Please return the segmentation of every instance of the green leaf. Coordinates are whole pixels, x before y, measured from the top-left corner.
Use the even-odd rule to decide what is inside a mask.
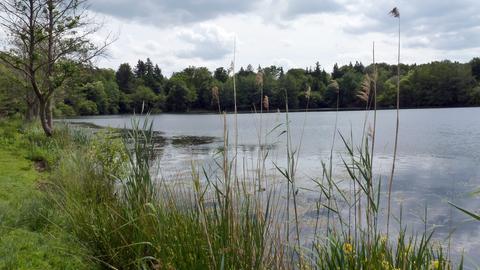
[[[456,208],[461,211],[479,221],[480,221],[480,216],[474,213],[460,207],[450,202],[448,202],[448,203]]]

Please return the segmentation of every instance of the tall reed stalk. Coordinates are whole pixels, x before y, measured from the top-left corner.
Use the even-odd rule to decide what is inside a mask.
[[[237,168],[238,148],[238,121],[237,100],[236,79],[236,73],[235,69],[236,63],[236,36],[234,39],[232,68],[233,76],[233,81],[234,101],[234,127],[235,131],[234,138],[234,146],[235,150],[234,161],[234,167],[235,177],[236,179],[237,172]]]
[[[331,82],[331,86],[335,89],[336,93],[336,105],[335,116],[334,127],[332,137],[332,141],[330,150],[329,163],[327,181],[329,183],[328,188],[328,198],[331,198],[333,189],[331,184],[331,180],[333,177],[333,153],[335,145],[337,131],[340,100],[340,88],[338,83],[335,79]],[[330,223],[330,214],[332,206],[331,203],[332,199],[328,199],[328,204],[327,223],[327,227],[329,227]],[[330,230],[327,230],[327,237],[330,232]]]
[[[388,197],[387,220],[387,237],[389,234],[389,230],[391,210],[391,197],[393,181],[397,154],[397,150],[399,129],[399,124],[400,90],[400,44],[401,32],[400,25],[401,27],[400,20],[400,14],[399,10],[395,6],[389,14],[394,17],[398,19],[398,45],[397,50],[398,48],[397,59],[397,81],[396,104],[396,118],[395,137],[393,155],[392,167],[389,181],[388,192]]]
[[[372,131],[372,147],[371,151],[372,155],[374,153],[375,145],[376,132],[377,112],[377,78],[378,80],[377,68],[375,60],[375,42],[373,42],[372,50],[373,64],[373,95],[374,101],[373,99],[374,107],[373,130]],[[372,160],[372,166],[373,164],[373,158]]]

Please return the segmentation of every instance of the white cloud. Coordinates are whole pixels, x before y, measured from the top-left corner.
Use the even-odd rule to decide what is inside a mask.
[[[148,0],[132,4],[131,0],[118,0],[118,4],[108,6],[109,0],[99,0],[96,11],[109,14],[106,27],[114,31],[121,26],[119,40],[110,47],[111,57],[99,63],[103,66],[115,68],[122,62],[136,63],[138,59],[150,58],[168,74],[182,69],[190,65],[203,66],[213,69],[220,66],[227,67],[232,59],[233,36],[237,36],[237,66],[252,66],[286,65],[290,68],[313,66],[317,60],[329,72],[334,63],[346,64],[350,62],[361,61],[366,64],[370,63],[372,42],[376,42],[377,62],[396,63],[396,21],[386,13],[395,5],[399,6],[402,18],[402,63],[420,63],[447,58],[456,61],[467,61],[480,53],[480,30],[477,26],[480,19],[480,2],[473,0],[460,0],[453,2],[426,0],[421,2],[413,0],[346,0],[312,1],[274,0],[248,1],[240,3],[213,5],[222,0],[171,0],[159,2]],[[190,15],[177,17],[179,13]],[[159,12],[159,6],[166,9]],[[203,7],[211,7],[209,12]],[[205,6],[199,7],[201,1]]]
[[[180,30],[177,35],[178,39],[190,45],[189,49],[177,52],[177,56],[181,58],[198,58],[204,60],[214,60],[223,59],[224,57],[232,52],[232,45],[234,38],[234,34],[228,32],[220,26],[213,24],[208,24],[204,23],[191,28]]]

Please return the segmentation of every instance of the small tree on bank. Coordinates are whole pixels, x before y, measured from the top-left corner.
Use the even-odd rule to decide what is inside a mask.
[[[87,64],[94,58],[104,53],[106,48],[110,43],[108,38],[100,45],[94,44],[91,40],[91,36],[99,30],[101,26],[90,19],[86,7],[86,0],[5,0],[0,3],[0,24],[7,34],[7,53],[0,54],[0,59],[8,65],[24,74],[28,81],[38,101],[39,111],[39,117],[45,134],[50,137],[53,133],[52,110],[52,101],[54,93],[65,81],[74,74],[74,64]]]

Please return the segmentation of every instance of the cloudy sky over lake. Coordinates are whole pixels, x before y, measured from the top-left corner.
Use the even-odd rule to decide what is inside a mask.
[[[377,62],[396,62],[396,20],[387,14],[395,6],[399,6],[402,22],[402,63],[420,63],[446,59],[463,62],[480,55],[480,0],[396,0],[241,0],[93,0],[90,9],[106,22],[103,34],[111,32],[119,38],[110,48],[108,59],[99,60],[98,64],[103,67],[117,68],[120,63],[127,62],[135,64],[137,60],[149,57],[162,68],[167,75],[191,65],[213,68],[220,66],[228,67],[231,62],[234,36],[237,40],[237,66],[280,65],[286,68],[313,66],[317,60],[329,72],[335,62],[342,64],[358,61],[367,64],[371,62],[372,41],[375,41]]]

